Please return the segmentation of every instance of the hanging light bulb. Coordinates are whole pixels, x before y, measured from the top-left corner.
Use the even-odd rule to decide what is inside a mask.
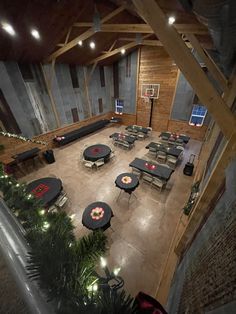
[[[123,47],[121,50],[121,54],[124,55],[126,51]]]
[[[171,26],[175,21],[175,17],[174,16],[170,16],[168,20],[168,22]]]

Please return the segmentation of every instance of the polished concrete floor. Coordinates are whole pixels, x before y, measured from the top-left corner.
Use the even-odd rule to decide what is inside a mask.
[[[170,244],[178,219],[181,214],[183,206],[188,198],[193,177],[183,175],[183,167],[191,153],[198,154],[202,143],[191,139],[186,147],[182,163],[178,166],[169,181],[165,190],[161,192],[145,183],[141,183],[135,192],[136,197],[132,196],[129,203],[127,194],[123,193],[117,201],[120,190],[114,184],[116,178],[121,172],[130,172],[129,163],[136,157],[141,157],[148,153],[145,147],[149,142],[157,140],[159,134],[154,131],[151,137],[141,141],[136,141],[135,147],[130,151],[114,147],[116,156],[114,160],[106,164],[98,170],[89,170],[82,165],[81,158],[85,145],[90,145],[98,143],[113,145],[109,135],[116,131],[124,131],[124,126],[112,126],[63,147],[55,149],[56,164],[46,165],[22,178],[22,180],[28,182],[35,179],[47,176],[56,176],[62,180],[64,189],[70,198],[65,210],[70,214],[75,214],[74,222],[76,235],[80,237],[90,232],[81,224],[81,219],[84,208],[89,204],[95,201],[103,201],[109,204],[113,210],[114,216],[111,221],[111,227],[105,231],[109,242],[109,248],[107,252],[108,266],[112,268],[117,266],[121,267],[120,275],[124,278],[126,291],[135,296],[140,290],[154,296],[158,287],[162,271]]]

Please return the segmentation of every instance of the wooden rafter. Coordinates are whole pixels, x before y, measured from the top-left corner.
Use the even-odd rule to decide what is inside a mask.
[[[70,27],[67,33],[66,38],[64,44],[64,45],[67,44],[67,43],[69,39],[70,34],[72,30],[72,27]]]
[[[209,59],[209,56],[207,52],[202,47],[194,34],[188,34],[186,35],[191,44],[198,54],[199,56],[205,64],[208,69],[215,79],[215,80],[219,82],[221,86],[223,91],[227,90],[227,81],[223,74],[218,67],[210,57]]]
[[[103,32],[132,33],[154,33],[152,29],[149,25],[145,24],[103,24],[100,31]],[[208,31],[206,27],[200,24],[174,24],[174,26],[179,33],[183,33],[186,34],[190,33],[197,34],[208,34]],[[92,27],[94,23],[76,23],[72,25],[75,27]]]
[[[51,54],[46,60],[48,62],[49,62],[58,57],[62,54],[76,46],[80,40],[83,41],[87,39],[93,35],[94,34],[94,30],[92,27],[86,31],[72,40],[62,47]],[[123,5],[119,7],[118,8],[107,15],[101,20],[101,23],[104,23],[108,21],[112,18],[117,15],[125,9],[125,6]]]
[[[133,41],[129,41],[129,43],[113,50],[111,51],[102,51],[103,55],[100,56],[94,59],[93,59],[87,63],[89,65],[95,63],[93,62],[98,62],[106,59],[116,54],[120,53],[122,49],[126,49],[133,48],[136,46],[142,46],[140,45],[151,46],[163,46],[163,44],[158,40],[142,40],[140,44],[135,40],[131,40]],[[189,48],[193,48],[192,47],[190,43],[186,43],[186,44]],[[146,37],[148,36],[144,36],[143,39]]]
[[[169,25],[168,24],[167,19],[155,0],[148,0],[148,5],[141,0],[132,0],[139,14],[151,27],[164,46],[166,50],[173,59],[186,78],[192,86],[201,101],[207,108],[227,139],[230,139],[236,130],[236,122],[235,118],[223,99],[221,97],[207,77],[196,60],[187,47],[185,43],[179,35],[175,28]]]
[[[121,47],[115,49],[100,56],[94,59],[87,63],[89,65],[94,63],[97,62],[101,61],[108,58],[121,52],[121,49],[129,49],[134,47],[138,45],[137,42],[133,42],[129,43]]]

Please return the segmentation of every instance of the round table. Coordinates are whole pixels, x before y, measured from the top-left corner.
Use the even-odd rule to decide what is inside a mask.
[[[117,187],[126,192],[130,194],[139,186],[139,180],[137,176],[135,174],[131,173],[122,173],[116,178],[115,183]]]
[[[30,182],[27,186],[27,192],[32,194],[37,198],[41,200],[43,206],[47,207],[53,204],[60,194],[62,189],[62,183],[60,179],[49,177],[45,177],[47,178],[43,178]]]
[[[99,159],[104,158],[104,161],[110,160],[109,159],[111,152],[111,150],[109,146],[101,144],[97,144],[95,145],[90,146],[85,149],[83,154],[85,159],[89,161],[95,162],[96,161]]]
[[[93,230],[100,229],[100,228],[104,230],[110,227],[110,221],[113,216],[113,213],[109,205],[103,202],[95,202],[93,203],[92,203],[86,207],[83,213],[82,220],[82,224],[89,229]]]

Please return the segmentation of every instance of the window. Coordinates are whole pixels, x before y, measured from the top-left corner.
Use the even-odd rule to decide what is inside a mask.
[[[105,87],[105,79],[104,68],[105,67],[101,66],[99,68],[100,73],[100,77],[101,87]]]
[[[103,111],[103,105],[102,98],[99,98],[98,101],[99,109],[99,113],[102,113]]]
[[[77,108],[72,108],[71,110],[73,121],[74,123],[79,121],[78,111]]]
[[[75,65],[71,65],[69,66],[71,79],[72,80],[72,84],[73,88],[79,88],[79,83],[77,75],[76,67]]]
[[[25,81],[33,81],[34,79],[31,69],[30,65],[25,63],[18,63],[19,69],[24,80]]]
[[[130,54],[126,56],[126,77],[130,77],[131,75],[131,55]]]
[[[194,105],[192,111],[189,123],[190,125],[201,126],[202,126],[207,113],[207,109],[203,106],[199,105]]]
[[[117,114],[121,114],[123,113],[124,101],[120,99],[116,99],[115,102],[115,113]]]

